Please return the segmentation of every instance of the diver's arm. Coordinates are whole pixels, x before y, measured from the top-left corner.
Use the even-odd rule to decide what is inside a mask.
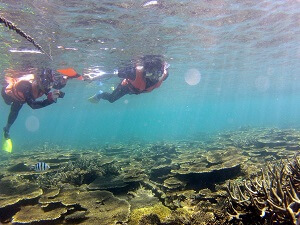
[[[45,107],[54,103],[55,101],[52,99],[48,97],[46,98],[48,99],[40,100],[33,100],[35,99],[28,97],[30,98],[26,98],[26,101],[29,106],[33,109],[37,109]]]
[[[41,100],[38,101],[34,99],[31,89],[32,89],[32,84],[28,82],[23,82],[18,85],[18,91],[22,92],[25,98],[26,103],[33,109],[37,109],[42,108],[51,104],[55,102],[53,98],[47,96],[47,99]]]

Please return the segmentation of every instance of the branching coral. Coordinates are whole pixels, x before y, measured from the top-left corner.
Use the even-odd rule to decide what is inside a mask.
[[[54,186],[58,186],[63,183],[68,183],[73,185],[77,185],[88,184],[95,180],[98,176],[104,176],[107,174],[119,174],[118,169],[113,162],[105,163],[100,159],[93,157],[83,156],[74,161],[71,161],[67,164],[59,168],[56,173],[48,173],[47,175],[39,176],[38,178],[38,182],[41,186],[45,187]]]
[[[268,165],[267,171],[263,171],[260,180],[256,176],[255,180],[244,181],[244,185],[232,185],[229,183],[227,190],[229,196],[228,207],[228,212],[232,220],[241,220],[245,224],[249,224],[249,221],[258,221],[262,224],[266,223],[271,224],[298,224],[300,215],[300,201],[299,197],[300,189],[300,170],[299,157],[295,156],[292,162],[284,163],[282,161],[280,165]]]

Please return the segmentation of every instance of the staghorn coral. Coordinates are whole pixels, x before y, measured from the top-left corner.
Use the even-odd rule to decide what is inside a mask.
[[[293,162],[289,162],[288,166],[287,167],[287,172],[289,175],[291,179],[292,184],[294,185],[297,190],[299,190],[300,188],[300,163],[298,157],[297,159],[297,155],[300,156],[300,153],[298,153],[295,157]]]
[[[228,207],[228,212],[233,222],[241,221],[244,224],[250,224],[254,221],[257,221],[257,224],[299,224],[300,216],[300,201],[299,197],[300,191],[300,170],[299,157],[295,156],[292,162],[284,163],[282,162],[278,165],[268,166],[268,169],[265,173],[263,170],[260,180],[256,176],[255,180],[244,181],[244,185],[232,185],[229,183],[227,190],[229,196]]]

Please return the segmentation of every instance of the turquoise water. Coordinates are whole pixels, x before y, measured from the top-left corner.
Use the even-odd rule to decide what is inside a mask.
[[[34,49],[33,45],[1,25],[0,30],[0,66],[1,72],[8,68],[23,68],[29,66],[47,66],[53,68],[73,67],[80,73],[85,73],[88,69],[99,68],[104,71],[111,71],[129,60],[145,54],[162,54],[171,65],[169,70],[170,76],[159,89],[147,94],[125,96],[113,104],[102,101],[95,105],[88,102],[87,98],[95,93],[100,89],[109,91],[111,87],[118,85],[119,79],[111,79],[101,87],[96,83],[87,83],[76,80],[71,80],[63,91],[67,94],[55,104],[39,110],[33,110],[25,104],[11,130],[11,134],[16,151],[29,147],[33,147],[46,142],[53,144],[90,147],[102,144],[142,141],[146,142],[188,139],[200,139],[205,132],[211,133],[248,126],[259,127],[300,128],[300,86],[299,82],[300,32],[299,20],[300,12],[299,1],[227,1],[223,0],[201,1],[158,1],[158,5],[146,6],[144,1],[57,1],[12,1],[0,1],[0,15],[12,21],[36,40],[53,59],[40,54],[13,53],[8,50],[23,48]],[[1,118],[0,127],[4,126],[10,108],[1,100],[0,108]],[[196,71],[201,81],[195,85],[189,85],[185,78]]]

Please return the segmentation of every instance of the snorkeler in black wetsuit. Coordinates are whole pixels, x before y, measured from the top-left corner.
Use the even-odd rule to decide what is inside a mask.
[[[6,126],[3,128],[4,132],[4,138],[8,139],[10,138],[9,133],[10,128],[15,121],[22,106],[26,103],[33,109],[37,109],[45,107],[57,101],[57,98],[61,96],[61,92],[58,90],[54,90],[53,92],[49,92],[55,83],[54,74],[52,70],[48,69],[42,69],[42,72],[40,73],[35,70],[37,72],[27,74],[17,78],[10,77],[6,77],[6,84],[2,89],[1,94],[6,104],[11,105],[11,107]],[[61,88],[61,87],[65,86],[66,80],[65,82],[60,79],[60,83],[55,84]],[[35,100],[45,94],[47,98],[43,100]]]
[[[119,69],[117,73],[116,73],[119,78],[123,78],[122,81],[112,93],[103,92],[95,95],[89,98],[89,101],[93,103],[98,103],[102,99],[106,100],[112,103],[127,94],[138,94],[143,93],[150,92],[154,89],[159,87],[163,81],[167,79],[168,75],[168,69],[169,65],[158,56],[154,55],[146,55],[139,60],[136,64],[131,66]],[[108,75],[103,75],[94,77],[84,76],[85,80],[89,80],[90,81],[98,79],[100,80],[109,78],[115,75],[111,74],[106,74]]]

